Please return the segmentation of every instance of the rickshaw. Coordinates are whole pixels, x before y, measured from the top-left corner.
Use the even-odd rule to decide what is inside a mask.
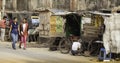
[[[79,26],[80,30],[79,28],[80,31],[78,32],[79,34],[79,36],[77,35],[75,35],[79,37],[78,39],[79,41],[80,39],[81,44],[82,44],[80,52],[86,55],[86,56],[90,56],[90,54],[95,53],[96,56],[98,54],[101,47],[103,47],[101,43],[100,42],[101,45],[96,44],[98,45],[92,45],[97,41],[102,41],[103,29],[101,29],[101,25],[103,24],[103,18],[99,15],[95,14],[91,14],[91,18],[90,16],[91,20],[91,23],[89,23],[83,24],[83,31],[81,28],[82,23],[81,18],[83,16],[79,16],[77,17],[81,19],[75,19],[74,22],[75,20],[79,22],[78,28]],[[59,48],[60,52],[66,54],[70,52],[72,46],[72,42],[71,37],[75,37],[73,36],[67,36],[63,38],[62,39],[59,44]],[[75,14],[73,18],[77,18],[75,16]],[[97,47],[99,48],[94,48],[94,46]],[[98,51],[95,51],[96,50]]]

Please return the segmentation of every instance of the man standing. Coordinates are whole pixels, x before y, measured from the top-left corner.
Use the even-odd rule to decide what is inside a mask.
[[[1,41],[4,41],[5,34],[6,22],[6,18],[8,17],[4,16],[2,20],[0,22],[1,34]]]

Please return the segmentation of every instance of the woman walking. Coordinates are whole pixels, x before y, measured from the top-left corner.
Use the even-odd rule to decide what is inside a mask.
[[[15,16],[13,19],[13,22],[10,26],[10,30],[9,34],[11,34],[12,40],[12,47],[15,51],[16,49],[16,44],[18,40],[19,28],[18,24],[17,19]]]
[[[23,21],[20,26],[21,39],[20,45],[19,43],[19,48],[21,48],[22,43],[24,45],[23,49],[25,50],[26,48],[26,44],[28,33],[28,25],[26,17],[25,19],[24,17]]]

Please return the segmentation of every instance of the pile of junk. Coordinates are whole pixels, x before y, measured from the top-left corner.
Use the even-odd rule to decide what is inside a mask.
[[[120,43],[120,23],[119,19],[120,21],[120,16],[119,11],[115,11],[103,9],[103,10],[91,12],[92,11],[88,12],[91,14],[91,19],[86,18],[82,20],[84,21],[81,22],[84,22],[89,21],[89,22],[84,24],[82,23],[83,24],[83,33],[82,37],[83,43],[88,42],[87,46],[87,50],[84,53],[84,54],[94,56],[98,56],[98,59],[104,61],[109,61],[113,59],[119,60],[120,58],[120,47],[119,49]],[[85,49],[84,47],[83,49]]]
[[[44,32],[42,33],[41,31],[39,38],[47,38],[48,40],[49,46],[49,50],[53,51],[60,50],[60,52],[66,54],[70,52],[72,46],[72,42],[70,38],[78,36],[77,37],[82,40],[81,45],[82,43],[81,49],[81,53],[85,56],[98,56],[99,60],[111,60],[113,58],[119,58],[120,48],[119,49],[120,43],[120,38],[119,40],[120,34],[120,25],[119,27],[120,22],[119,20],[120,16],[119,11],[113,12],[110,10],[91,11],[87,11],[71,12],[66,12],[62,11],[58,12],[53,11],[51,15],[51,10],[49,10],[45,12],[47,16],[50,19],[46,20],[48,21],[40,20],[43,21],[43,24],[41,24],[39,25],[44,27],[40,30]],[[42,25],[45,23],[48,25],[44,26]],[[42,41],[44,40],[40,40],[38,41]],[[43,16],[42,14],[41,16]]]

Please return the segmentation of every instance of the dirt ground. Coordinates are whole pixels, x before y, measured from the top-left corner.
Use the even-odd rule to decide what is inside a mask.
[[[112,60],[111,62],[99,62],[97,61],[97,57],[91,57],[77,56],[73,56],[69,54],[62,54],[58,51],[49,51],[48,48],[33,48],[31,47],[26,49],[28,50],[25,50],[17,48],[17,50],[13,50],[11,47],[11,43],[9,42],[0,42],[0,63],[120,63],[120,61],[116,61]]]

